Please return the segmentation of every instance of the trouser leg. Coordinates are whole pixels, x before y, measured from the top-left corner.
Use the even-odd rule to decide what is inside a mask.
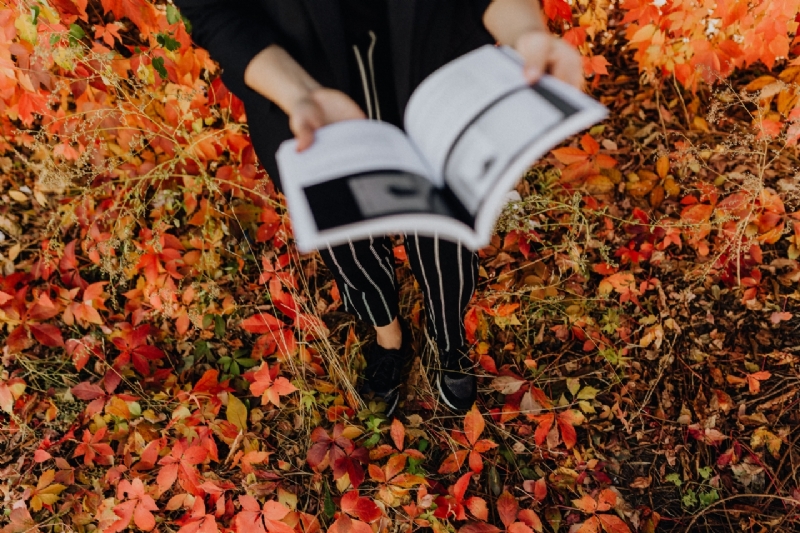
[[[466,309],[475,290],[478,266],[477,254],[466,248],[458,242],[453,242],[434,237],[426,237],[410,234],[405,237],[406,250],[412,271],[423,291],[429,326],[440,350],[445,351],[459,348],[466,344],[466,335],[463,321]]]
[[[329,246],[320,250],[320,255],[334,277],[347,312],[355,314],[358,318],[375,326],[385,326],[390,324],[398,314],[398,299],[391,242],[388,236],[349,242],[343,245]]]

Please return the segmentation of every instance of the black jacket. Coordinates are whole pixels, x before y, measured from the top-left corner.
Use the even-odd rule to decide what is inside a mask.
[[[244,102],[253,143],[261,162],[279,187],[279,179],[274,154],[281,142],[292,137],[286,115],[276,106],[245,85],[244,72],[251,59],[270,44],[278,43],[322,85],[340,90],[352,96],[361,88],[351,86],[340,6],[338,0],[174,0],[184,16],[192,23],[192,39],[208,51],[223,69],[222,78],[227,87]],[[397,106],[401,117],[411,92],[428,74],[454,58],[494,40],[482,23],[483,13],[491,0],[387,0]]]

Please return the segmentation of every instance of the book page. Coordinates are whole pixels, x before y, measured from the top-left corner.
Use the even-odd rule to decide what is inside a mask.
[[[440,68],[423,81],[412,94],[405,115],[405,126],[409,136],[428,162],[434,173],[435,182],[439,187],[444,185],[444,165],[453,144],[476,117],[505,95],[528,85],[524,77],[521,62],[513,56],[513,52],[487,45],[463,56]]]
[[[469,205],[476,218],[477,243],[489,243],[498,216],[504,207],[506,194],[512,189],[531,166],[551,149],[567,138],[604,119],[609,112],[605,106],[573,87],[551,76],[543,76],[537,83],[509,96],[486,111],[454,146],[448,164],[447,182],[457,196]],[[474,163],[483,164],[483,172],[477,171]]]
[[[328,244],[336,244],[355,238],[386,232],[395,233],[417,229],[420,215],[434,215],[455,221],[464,217],[455,201],[434,186],[428,178],[430,171],[402,131],[392,125],[375,121],[360,120],[337,123],[316,131],[315,142],[305,151],[298,154],[294,140],[283,143],[276,154],[298,248],[304,253]],[[474,218],[469,217],[468,224],[474,226]]]
[[[296,152],[296,143],[292,138],[281,145],[276,155],[284,187],[299,184],[305,185],[321,182],[333,178],[376,170],[393,170],[404,171],[422,176],[428,176],[430,171],[403,131],[390,124],[366,119],[338,122],[316,130],[314,143],[303,152]]]
[[[485,198],[514,157],[518,156],[521,150],[558,124],[565,116],[564,112],[552,105],[533,88],[525,87],[499,101],[472,123],[455,143],[445,162],[445,181],[469,212],[475,214]]]

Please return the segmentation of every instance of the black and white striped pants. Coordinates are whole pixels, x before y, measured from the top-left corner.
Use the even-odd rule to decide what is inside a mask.
[[[478,265],[477,254],[460,244],[434,237],[427,237],[411,234],[405,236],[405,248],[412,271],[423,292],[429,331],[433,336],[440,351],[448,351],[466,345],[466,338],[463,319],[468,304],[475,290]],[[346,310],[374,326],[385,326],[390,324],[398,314],[398,291],[395,273],[395,262],[390,238],[384,236],[321,249],[319,253],[334,276]]]

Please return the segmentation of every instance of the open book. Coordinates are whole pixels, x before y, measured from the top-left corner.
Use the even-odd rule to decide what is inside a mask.
[[[294,139],[283,143],[276,154],[298,249],[302,252],[375,235],[409,233],[440,236],[474,249],[487,245],[509,192],[532,164],[554,146],[571,135],[604,119],[608,109],[578,90],[547,75],[531,87],[524,78],[521,58],[511,49],[485,46],[454,60],[427,77],[411,95],[404,117],[406,132],[388,123],[368,120],[353,120],[331,124],[316,131],[314,145],[298,154]]]

